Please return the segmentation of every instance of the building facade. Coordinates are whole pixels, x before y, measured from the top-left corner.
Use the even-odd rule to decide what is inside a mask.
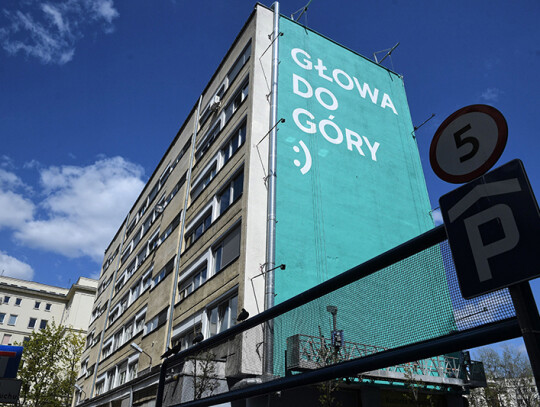
[[[243,308],[252,316],[268,306],[266,271],[273,266],[286,262],[286,270],[277,270],[272,300],[280,302],[433,227],[427,193],[401,76],[281,16],[278,36],[273,10],[257,4],[106,250],[78,382],[76,404],[87,406],[154,406],[161,357],[168,348],[186,349],[196,339],[208,338],[232,326]],[[376,318],[412,319],[410,342],[449,333],[455,326],[440,256],[431,265],[429,287],[414,284],[419,278],[413,266],[398,282],[387,274],[384,284],[371,281],[371,294],[338,303],[341,316],[345,307],[353,307],[348,325],[354,324],[355,304],[379,313]],[[222,348],[216,363],[224,388],[243,379],[257,377],[263,374],[262,332],[237,336],[233,345]],[[300,315],[277,328],[276,337],[282,345],[293,335],[316,335],[318,323]],[[348,338],[380,346],[401,345],[397,331],[392,338],[382,331],[372,335],[365,329],[350,334]],[[412,286],[413,295],[408,307],[394,301],[405,280]],[[425,292],[430,289],[442,290],[439,303],[425,304]],[[279,82],[269,83],[277,64],[272,51],[279,42]],[[424,319],[433,322],[426,328],[413,312],[422,307]],[[281,356],[274,366],[276,372],[285,373]],[[314,318],[327,319],[326,304]],[[277,132],[277,154],[273,152],[273,133]],[[374,317],[360,316],[364,327]],[[277,155],[277,176],[270,162]],[[269,255],[268,246],[276,242],[276,250]],[[380,309],[393,303],[385,315]],[[267,197],[276,186],[275,197]],[[271,93],[279,87],[279,96]]]
[[[53,321],[58,325],[64,325],[82,333],[86,334],[98,284],[97,280],[81,277],[68,289],[38,283],[9,277],[0,276],[0,330],[2,345],[23,344],[33,331],[44,328],[48,323]]]

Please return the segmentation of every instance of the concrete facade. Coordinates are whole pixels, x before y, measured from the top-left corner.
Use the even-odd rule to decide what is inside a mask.
[[[0,327],[1,343],[7,345],[22,344],[27,337],[35,330],[42,328],[49,322],[53,321],[57,324],[68,326],[75,330],[85,334],[89,325],[91,312],[98,284],[97,280],[81,277],[68,289],[38,283],[14,278],[0,276]]]
[[[260,276],[265,257],[266,213],[266,163],[261,164],[261,157],[267,157],[269,110],[267,80],[271,57],[268,35],[272,30],[272,11],[258,4],[202,94],[200,104],[196,103],[106,251],[78,382],[82,390],[76,394],[76,402],[85,405],[147,405],[155,393],[161,356],[171,345],[189,346],[194,336],[201,331],[206,338],[236,323],[236,316],[243,307],[252,315],[262,311],[264,302],[264,277]],[[262,370],[261,360],[248,360],[229,348],[220,349],[228,359],[226,376],[239,378],[260,374]],[[254,353],[255,339],[252,335],[236,339],[239,351],[244,346]],[[143,349],[144,353],[137,352],[132,343]]]

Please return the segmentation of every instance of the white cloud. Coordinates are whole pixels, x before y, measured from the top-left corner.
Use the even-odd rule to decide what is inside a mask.
[[[431,211],[431,215],[434,222],[436,226],[438,226],[444,223],[442,215],[440,208],[436,208]]]
[[[58,253],[71,258],[87,256],[101,263],[104,250],[144,185],[142,168],[119,157],[100,160],[93,164],[85,167],[70,166],[52,167],[41,170],[41,186],[46,197],[39,204],[40,212],[45,214],[41,217],[35,217],[19,226],[15,232],[16,239],[21,243],[28,246]]]
[[[17,228],[27,221],[32,219],[35,208],[34,204],[20,193],[15,191],[19,190],[30,194],[33,190],[23,182],[17,175],[12,172],[4,170],[0,168],[0,229],[7,227],[12,228]]]
[[[52,22],[57,28],[60,33],[69,32],[69,28],[64,21],[62,14],[57,8],[50,4],[42,4],[41,7],[42,11],[50,18]]]
[[[481,99],[482,99],[488,102],[494,102],[499,100],[499,96],[503,93],[500,89],[496,88],[487,88],[481,95]]]
[[[94,25],[100,25],[105,33],[109,33],[113,31],[112,21],[119,16],[118,12],[114,7],[113,0],[65,0],[41,3],[36,0],[18,3],[18,8],[14,10],[2,9],[3,13],[9,22],[8,26],[0,27],[0,45],[11,55],[21,53],[34,57],[44,63],[64,64],[72,60],[75,52],[75,46],[78,40],[83,37],[85,31],[94,29]]]
[[[13,257],[12,257],[1,251],[0,252],[0,272],[2,275],[25,280],[32,280],[34,275],[34,271],[31,266]]]
[[[87,1],[90,3],[94,10],[97,18],[101,17],[109,23],[115,18],[119,15],[117,11],[114,7],[112,0],[98,0],[94,1]]]
[[[10,189],[16,187],[23,186],[23,183],[21,179],[15,174],[11,172],[4,170],[0,168],[0,188],[5,189]]]
[[[33,203],[19,194],[9,191],[0,191],[0,230],[4,227],[8,227],[13,229],[17,229],[23,226],[25,223],[33,218],[35,207]]]

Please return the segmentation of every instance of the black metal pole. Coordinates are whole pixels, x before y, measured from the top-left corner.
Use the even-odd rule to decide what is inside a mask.
[[[338,289],[359,280],[408,257],[444,241],[447,237],[444,225],[440,225],[418,236],[336,276],[291,298],[240,323],[203,341],[164,360],[161,370],[158,387],[156,407],[161,407],[161,398],[164,392],[166,368],[180,362],[189,356],[222,343],[231,337],[270,320],[291,310],[299,307]]]
[[[162,407],[164,391],[165,381],[168,364],[169,363],[167,359],[165,359],[162,363],[160,370],[159,381],[157,393],[156,398],[156,402],[155,407]]]
[[[461,350],[470,347],[477,347],[500,341],[516,338],[520,335],[519,325],[515,318],[505,320],[482,326],[409,345],[384,351],[360,358],[328,366],[304,373],[294,375],[231,391],[201,399],[173,405],[169,407],[204,407],[258,396],[269,393],[322,382],[330,379],[342,377],[351,377],[360,373],[421,359]]]
[[[540,318],[537,306],[529,282],[523,282],[509,287],[509,291],[511,295],[519,324],[531,365],[537,388],[540,389]]]

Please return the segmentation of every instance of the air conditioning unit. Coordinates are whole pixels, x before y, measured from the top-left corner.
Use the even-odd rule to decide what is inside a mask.
[[[215,95],[209,104],[209,111],[213,113],[219,109],[221,101],[220,97],[217,95]]]
[[[157,204],[155,208],[155,212],[159,214],[163,212],[164,211],[164,207],[165,206]]]

